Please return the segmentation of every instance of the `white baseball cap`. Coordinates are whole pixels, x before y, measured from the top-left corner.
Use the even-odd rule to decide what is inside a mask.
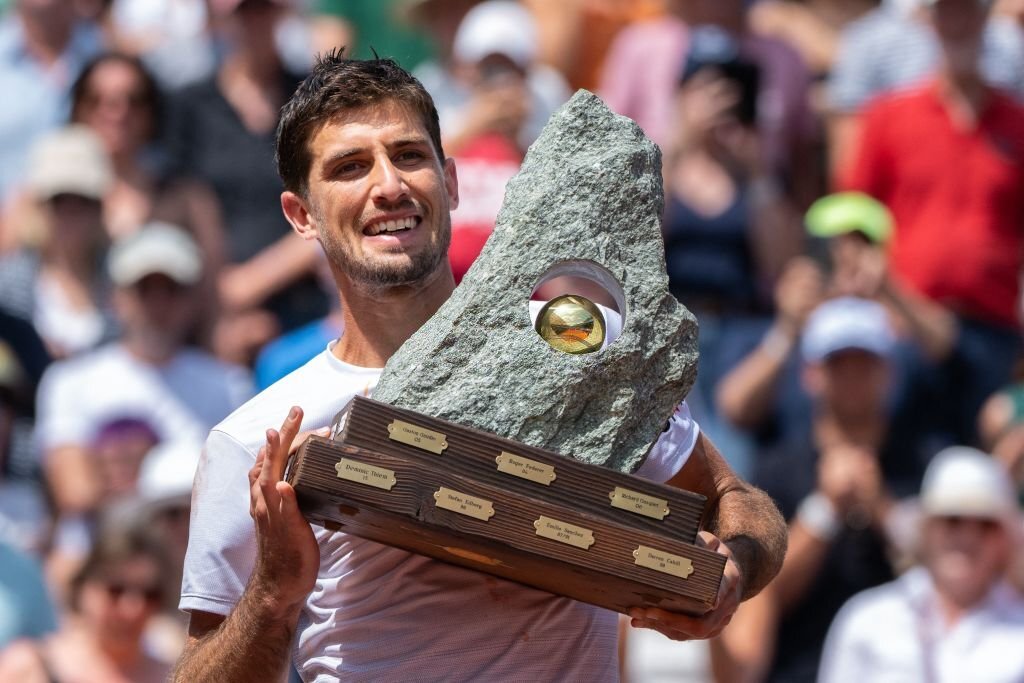
[[[46,200],[61,194],[70,194],[99,200],[103,198],[113,183],[113,173],[109,156],[100,139],[91,129],[82,125],[71,125],[48,134],[37,142],[30,150],[26,174],[26,186],[37,199]]]
[[[162,274],[185,286],[196,284],[202,276],[202,256],[197,245],[191,236],[179,227],[164,222],[152,222],[145,225],[137,232],[115,242],[111,248],[108,260],[108,271],[112,282],[121,287],[131,286],[149,274]]]
[[[506,55],[521,68],[526,70],[536,57],[538,40],[535,22],[529,11],[518,3],[507,0],[489,0],[473,7],[466,15],[460,24],[453,42],[453,54],[459,62],[475,63],[492,54]]]
[[[1014,486],[1008,473],[1002,463],[986,453],[970,447],[956,446],[944,449],[934,456],[926,471],[923,479],[920,498],[922,511],[928,516],[961,516],[1003,520],[1012,522],[1019,514]]]
[[[867,351],[886,358],[895,346],[895,336],[886,309],[880,304],[870,300],[851,297],[841,297],[824,302],[811,313],[803,331],[801,348],[804,359],[809,362],[818,362],[832,354],[843,350],[856,349]]]

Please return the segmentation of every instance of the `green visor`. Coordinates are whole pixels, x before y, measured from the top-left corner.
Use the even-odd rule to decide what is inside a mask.
[[[882,203],[865,194],[858,192],[842,192],[825,196],[813,203],[805,215],[805,223],[808,233],[816,237],[827,238],[856,231],[863,233],[867,238],[876,243],[886,242],[892,230],[893,220],[890,212]]]

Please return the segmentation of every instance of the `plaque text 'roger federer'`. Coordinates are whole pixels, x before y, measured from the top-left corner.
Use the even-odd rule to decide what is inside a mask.
[[[547,486],[556,479],[555,467],[504,451],[496,457],[498,471]]]

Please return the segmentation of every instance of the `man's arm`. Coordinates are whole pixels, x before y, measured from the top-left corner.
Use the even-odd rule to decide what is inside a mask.
[[[301,423],[302,411],[293,407],[280,431],[268,430],[267,440],[249,474],[250,492],[250,513],[254,519],[257,543],[257,558],[255,567],[241,599],[227,618],[203,612],[193,612],[190,622],[189,637],[172,679],[181,683],[280,680],[285,674],[292,640],[301,608],[314,585],[319,567],[319,549],[313,531],[298,509],[294,489],[282,480],[286,462]]]
[[[707,531],[701,531],[697,542],[728,557],[716,603],[709,612],[699,617],[692,617],[656,608],[636,609],[631,614],[633,627],[652,628],[675,640],[701,639],[717,636],[729,622],[740,602],[757,594],[779,572],[786,552],[787,536],[785,521],[776,506],[767,494],[741,480],[732,470],[714,446],[704,435],[700,434],[692,453],[683,467],[667,484],[707,496]]]
[[[787,534],[785,520],[775,504],[765,492],[745,482],[734,472],[708,438],[702,432],[687,463],[667,484],[707,496],[706,526],[708,530],[731,549],[733,558],[742,572],[742,601],[755,595],[780,571],[787,547]]]

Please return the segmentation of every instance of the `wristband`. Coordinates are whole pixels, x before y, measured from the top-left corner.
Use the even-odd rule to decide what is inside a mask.
[[[833,504],[825,495],[819,492],[814,492],[803,499],[796,512],[796,520],[802,525],[813,535],[823,541],[832,541],[841,529],[841,521]]]

